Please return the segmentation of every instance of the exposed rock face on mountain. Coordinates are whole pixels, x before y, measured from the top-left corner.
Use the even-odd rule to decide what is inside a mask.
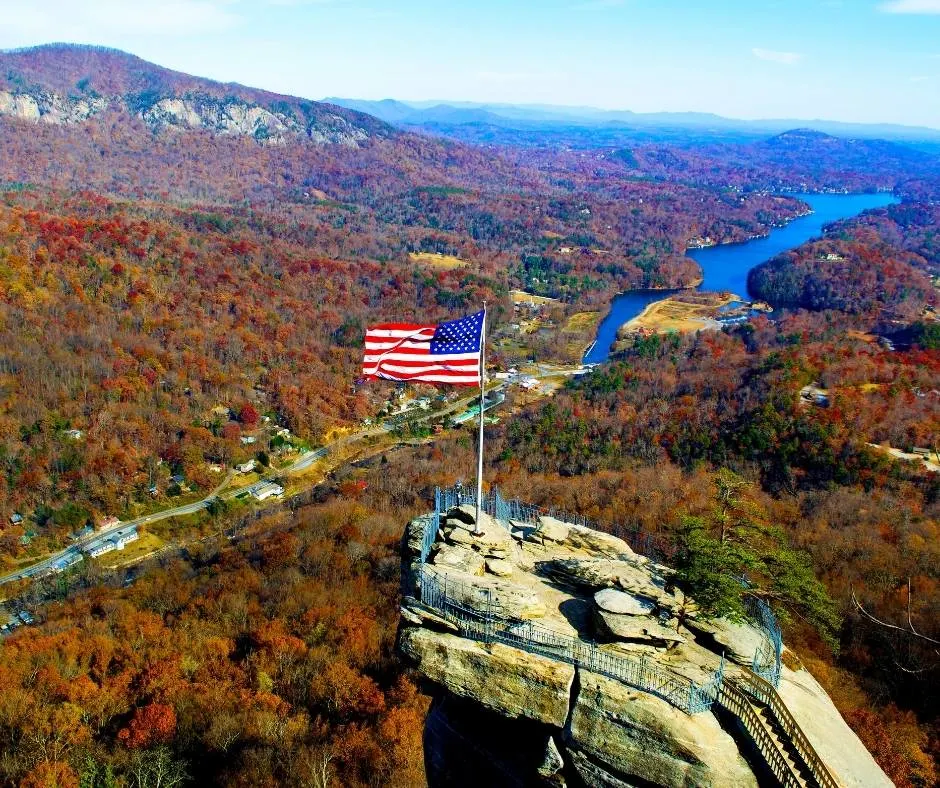
[[[424,749],[431,786],[530,785],[563,786],[754,786],[775,784],[762,753],[723,702],[692,709],[670,687],[713,687],[722,652],[726,657],[723,680],[733,683],[744,674],[765,634],[752,624],[702,620],[693,603],[670,582],[671,570],[636,554],[620,539],[566,523],[501,523],[486,515],[476,536],[471,506],[450,512],[424,562],[420,559],[426,535],[438,528],[433,516],[421,517],[410,523],[403,540],[403,605],[398,647],[428,681],[435,699],[426,724]],[[807,671],[784,669],[778,693],[838,784],[856,788],[892,785]],[[625,680],[613,664],[633,665],[656,679]],[[482,633],[488,616],[496,635]],[[489,565],[494,552],[499,555],[495,573]]]
[[[274,144],[305,139],[318,143],[356,146],[373,136],[389,136],[390,128],[368,116],[335,106],[192,77],[165,69],[121,52],[93,47],[54,45],[0,54],[0,116],[53,125],[70,125],[86,122],[107,112],[122,113],[140,120],[153,132],[203,130],[222,135],[254,137],[259,143]]]

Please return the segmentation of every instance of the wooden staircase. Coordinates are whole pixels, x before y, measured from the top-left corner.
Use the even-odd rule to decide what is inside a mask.
[[[749,671],[745,671],[739,676],[725,677],[718,695],[718,703],[736,718],[740,728],[748,735],[770,772],[783,788],[838,788],[838,784],[794,720],[773,686]]]

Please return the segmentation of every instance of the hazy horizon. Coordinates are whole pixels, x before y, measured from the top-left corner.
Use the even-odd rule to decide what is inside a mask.
[[[403,101],[429,101],[428,96],[452,95],[476,103],[551,104],[638,112],[705,112],[743,120],[799,118],[855,123],[879,123],[940,128],[940,0],[791,0],[728,0],[705,9],[688,0],[655,5],[645,0],[551,0],[505,4],[491,0],[437,5],[429,0],[401,0],[392,9],[367,0],[146,0],[128,4],[114,0],[48,0],[26,7],[13,0],[0,0],[6,23],[0,31],[0,47],[11,48],[61,41],[112,46],[179,71],[299,96],[349,96],[373,101],[392,96]]]

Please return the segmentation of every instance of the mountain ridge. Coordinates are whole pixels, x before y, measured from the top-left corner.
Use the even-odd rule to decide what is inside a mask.
[[[147,61],[135,55],[112,48],[60,43],[0,52],[0,114],[53,124],[81,122],[110,110],[125,111],[142,119],[151,128],[201,129],[229,134],[250,135],[263,142],[285,142],[289,137],[306,136],[315,141],[356,145],[371,137],[391,137],[397,133],[391,126],[366,113],[229,82],[220,82],[175,71]]]
[[[329,96],[325,101],[372,114],[388,122],[421,125],[434,121],[446,106],[451,112],[451,121],[457,123],[478,123],[476,113],[483,110],[495,119],[494,124],[527,127],[533,125],[629,126],[670,128],[677,127],[719,130],[758,134],[777,133],[797,128],[809,128],[831,134],[940,143],[940,129],[887,123],[861,123],[820,119],[770,119],[748,120],[725,117],[714,113],[692,112],[664,112],[640,113],[627,110],[606,110],[590,107],[446,101],[409,102],[393,99],[385,99],[376,101]]]

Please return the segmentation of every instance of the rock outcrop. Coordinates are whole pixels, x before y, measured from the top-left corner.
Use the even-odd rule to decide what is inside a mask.
[[[436,517],[421,517],[409,524],[403,540],[403,605],[398,647],[431,686],[434,699],[425,734],[427,772],[431,786],[521,785],[616,787],[754,786],[771,784],[763,757],[730,713],[719,705],[692,708],[681,703],[685,687],[706,687],[725,653],[727,681],[749,664],[764,635],[751,624],[701,620],[692,601],[673,585],[670,570],[634,553],[620,539],[546,517],[537,523],[501,523],[486,515],[477,529],[472,506],[449,512],[438,534]],[[779,693],[841,786],[890,786],[891,784],[808,672],[784,670]],[[629,663],[665,681],[659,690],[654,680],[641,689],[608,665]],[[670,683],[682,691],[670,694]]]

